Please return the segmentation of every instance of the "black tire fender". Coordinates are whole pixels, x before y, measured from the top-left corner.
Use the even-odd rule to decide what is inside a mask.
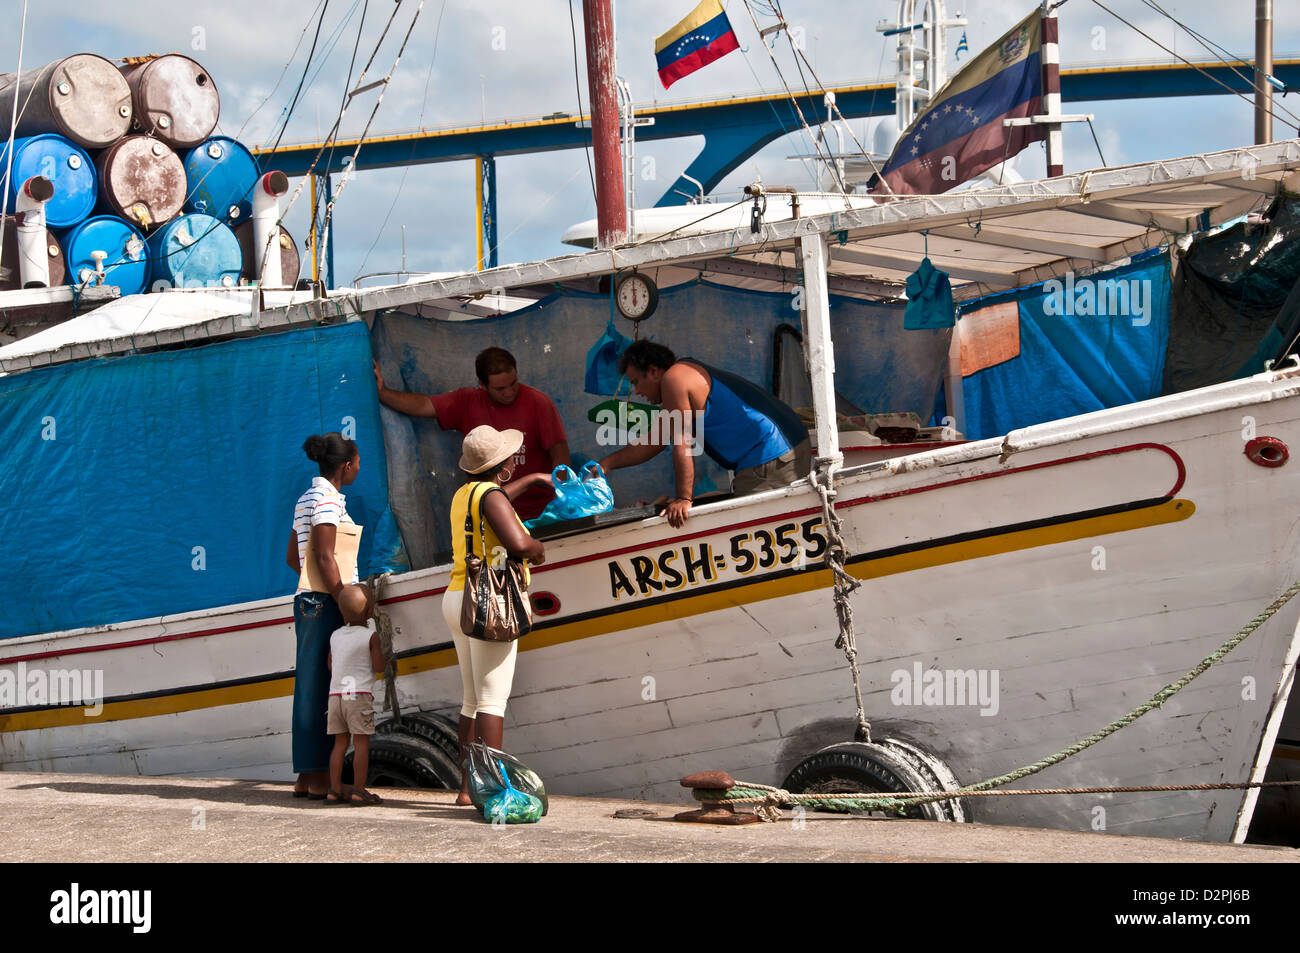
[[[454,758],[448,756],[440,747],[420,736],[406,733],[381,733],[371,735],[367,786],[418,788],[457,790],[460,784],[460,770]],[[343,775],[345,783],[351,783],[354,752],[349,752],[345,758]]]
[[[954,775],[936,756],[913,745],[892,738],[871,743],[850,742],[833,745],[822,749],[800,762],[787,776],[781,787],[793,793],[825,794],[836,793],[861,794],[911,791],[934,792],[954,789],[959,786]],[[905,817],[950,822],[969,821],[969,812],[960,800],[930,802],[907,807]]]
[[[437,747],[459,767],[460,760],[458,731],[456,723],[446,716],[436,713],[416,710],[402,712],[400,720],[389,718],[377,723],[375,729],[377,735],[407,735],[421,738]]]

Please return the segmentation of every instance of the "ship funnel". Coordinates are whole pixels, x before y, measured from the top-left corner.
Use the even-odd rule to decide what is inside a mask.
[[[43,176],[33,176],[22,185],[16,196],[16,228],[20,278],[24,288],[48,287],[50,283],[48,245],[45,212],[45,204],[54,196],[54,186],[51,180]]]
[[[280,197],[287,193],[289,183],[286,175],[279,171],[269,171],[261,177],[253,193],[254,261],[262,265],[259,281],[261,287],[281,287],[283,283],[279,242]]]

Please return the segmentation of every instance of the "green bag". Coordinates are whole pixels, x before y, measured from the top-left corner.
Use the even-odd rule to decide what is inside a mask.
[[[536,797],[519,791],[512,786],[508,773],[503,763],[499,763],[500,771],[505,783],[504,789],[489,798],[483,809],[485,819],[494,823],[537,823],[543,814],[542,802]]]
[[[507,781],[518,792],[531,795],[541,803],[541,815],[547,814],[549,803],[544,784],[537,773],[514,757],[480,742],[474,742],[468,746],[464,767],[468,779],[471,802],[482,812],[491,798],[506,789]]]

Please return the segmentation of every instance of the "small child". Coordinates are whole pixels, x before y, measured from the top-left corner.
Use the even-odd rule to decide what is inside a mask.
[[[329,660],[331,672],[327,732],[336,738],[330,761],[330,789],[325,800],[330,803],[349,803],[354,806],[381,804],[383,799],[365,789],[368,767],[370,737],[374,732],[373,689],[375,671],[383,671],[385,665],[378,634],[366,625],[374,609],[373,591],[359,585],[348,585],[339,593],[338,602],[345,624],[331,634]],[[342,767],[350,739],[355,748],[353,769],[354,783],[349,796],[342,792]]]

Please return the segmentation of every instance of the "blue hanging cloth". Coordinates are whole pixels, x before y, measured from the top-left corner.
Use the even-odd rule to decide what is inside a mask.
[[[588,352],[586,370],[585,391],[590,394],[601,396],[611,395],[617,392],[621,377],[618,371],[618,364],[621,354],[632,341],[621,334],[611,318],[602,336]]]
[[[908,330],[937,329],[955,326],[955,306],[949,276],[933,266],[927,256],[921,263],[916,272],[909,276],[906,283],[907,302],[904,315],[904,328]]]

